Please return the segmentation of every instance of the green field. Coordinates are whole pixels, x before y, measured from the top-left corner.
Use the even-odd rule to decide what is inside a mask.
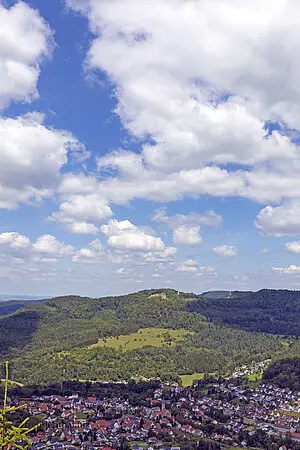
[[[144,328],[133,334],[122,335],[105,339],[99,339],[98,343],[90,346],[89,348],[102,347],[110,347],[115,349],[132,350],[141,348],[146,346],[161,347],[164,345],[173,346],[176,342],[184,340],[184,339],[187,334],[193,334],[189,331],[184,329],[175,330],[166,328]]]
[[[182,381],[182,386],[184,387],[188,387],[192,386],[192,385],[194,381],[203,379],[204,375],[204,373],[193,373],[195,374],[188,375],[184,375],[180,376],[180,377]]]

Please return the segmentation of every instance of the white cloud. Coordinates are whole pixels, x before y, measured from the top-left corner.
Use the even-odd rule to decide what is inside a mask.
[[[127,220],[119,222],[115,219],[111,219],[107,225],[102,225],[100,229],[108,238],[108,245],[114,248],[118,249],[142,251],[162,251],[165,249],[165,245],[161,239],[146,233]]]
[[[289,242],[285,244],[286,250],[292,253],[299,254],[300,254],[300,241],[296,241],[292,242]]]
[[[252,171],[244,172],[243,174],[245,182],[247,186],[244,191],[244,196],[258,203],[262,204],[270,202],[278,203],[286,199],[300,198],[300,180],[298,175],[300,167],[299,161],[295,159],[288,164],[284,164],[282,161],[276,165],[271,160],[268,168],[258,168]]]
[[[200,169],[190,170],[183,170],[177,173],[167,175],[153,171],[144,168],[142,174],[128,179],[121,174],[120,177],[114,176],[98,182],[94,176],[74,175],[68,175],[64,176],[60,187],[60,192],[63,197],[68,197],[72,198],[73,195],[80,195],[87,196],[91,194],[97,194],[103,202],[121,205],[125,205],[130,201],[134,199],[143,199],[158,202],[166,202],[178,200],[188,196],[194,197],[200,195],[225,196],[231,196],[240,195],[245,192],[245,182],[240,174],[231,174],[227,170],[216,167],[205,167]]]
[[[133,250],[150,251],[148,250],[156,251],[163,250],[165,246],[160,238],[154,237],[146,234],[142,232],[138,232],[134,233],[124,233],[120,235],[110,236],[108,240],[108,243],[111,247],[121,249]]]
[[[270,249],[266,248],[262,248],[259,253],[262,255],[265,255],[269,253],[270,251]]]
[[[101,225],[101,229],[102,233],[109,237],[112,236],[118,236],[123,234],[124,232],[129,233],[134,233],[137,229],[137,227],[128,220],[120,221],[120,222],[115,219],[113,219],[108,222],[108,224]]]
[[[68,5],[86,15],[94,38],[86,58],[86,68],[104,71],[115,85],[118,104],[117,111],[125,127],[138,139],[151,138],[151,144],[142,145],[141,154],[120,150],[98,159],[98,168],[108,177],[99,183],[91,182],[109,203],[125,204],[135,198],[164,202],[202,195],[246,197],[259,203],[280,202],[286,198],[300,198],[300,185],[299,178],[300,156],[296,146],[290,142],[290,132],[285,136],[276,130],[266,138],[265,121],[272,120],[297,128],[300,118],[300,90],[298,79],[300,60],[297,50],[300,34],[296,18],[300,11],[300,7],[295,1],[267,0],[263,2],[246,0],[241,7],[236,0],[218,0],[218,14],[215,14],[215,2],[186,0],[155,0],[148,4],[131,0],[102,0],[67,0]],[[87,180],[80,179],[86,189]],[[227,163],[237,163],[237,169]]]
[[[52,33],[49,27],[36,10],[32,9],[24,2],[20,1],[8,9],[0,2],[0,77],[1,81],[0,86],[0,109],[6,106],[12,101],[28,101],[38,96],[37,87],[37,83],[40,72],[40,64],[44,58],[50,56],[52,44]]]
[[[33,259],[32,257],[32,261],[39,263],[45,263],[49,264],[47,263],[53,264],[57,262],[57,258],[38,257],[34,257]]]
[[[53,236],[49,234],[46,234],[39,237],[36,242],[32,246],[33,252],[38,253],[45,255],[52,255],[56,257],[60,257],[65,256],[72,255],[74,251],[74,248],[59,241]]]
[[[72,222],[74,223],[67,224],[67,228],[71,233],[78,234],[97,234],[99,230],[98,229],[94,224],[86,222]]]
[[[199,269],[200,273],[205,274],[215,274],[215,269],[213,267],[209,266],[200,266]]]
[[[182,245],[197,245],[201,243],[202,241],[202,237],[200,234],[200,226],[198,226],[192,227],[187,225],[183,225],[179,227],[174,229],[173,234],[173,240],[175,244]]]
[[[159,223],[163,223],[174,229],[183,225],[191,225],[189,226],[202,225],[209,226],[217,228],[221,225],[223,220],[222,217],[211,210],[207,211],[203,214],[195,213],[190,213],[186,215],[181,214],[177,214],[173,216],[167,216],[166,212],[166,208],[160,208],[153,213],[152,221]]]
[[[56,188],[60,180],[59,175],[61,169],[68,161],[69,154],[73,152],[84,151],[84,149],[74,137],[66,131],[51,129],[39,122],[44,118],[36,113],[22,117],[10,118],[0,117],[0,156],[1,160],[0,181],[0,208],[12,209],[17,207],[19,203],[33,201],[49,195]]]
[[[183,272],[190,272],[194,273],[198,272],[198,264],[195,260],[191,259],[189,259],[184,261],[178,265],[177,270]]]
[[[83,195],[75,195],[75,194],[67,196],[68,199],[60,204],[59,211],[53,213],[49,220],[53,220],[65,225],[68,231],[77,234],[96,234],[98,230],[95,224],[100,223],[112,216],[112,211],[102,196],[95,193],[88,193]]]
[[[300,58],[295,57],[299,32],[296,19],[300,7],[291,0],[286,10],[281,1],[268,0],[264,4],[248,0],[239,8],[236,1],[220,0],[218,4],[219,14],[215,14],[214,2],[204,1],[199,2],[178,0],[174,1],[156,0],[148,5],[131,0],[104,1],[90,0],[80,1],[68,0],[70,6],[86,14],[90,21],[90,28],[96,35],[86,59],[91,69],[101,69],[108,73],[118,86],[119,113],[126,126],[137,136],[151,134],[155,139],[157,145],[143,149],[149,164],[168,170],[181,167],[193,167],[196,160],[200,163],[211,159],[217,162],[242,162],[247,164],[266,159],[275,152],[286,158],[282,145],[264,140],[263,119],[251,115],[259,111],[262,117],[267,109],[274,115],[293,120],[300,115],[296,100],[300,98],[300,91],[296,82],[300,65]],[[228,91],[238,93],[238,100],[231,99],[226,103],[210,104],[210,100],[215,101]],[[287,114],[290,104],[294,105],[294,114]],[[286,40],[286,45],[282,45],[282,35]],[[245,97],[253,101],[245,102]]]
[[[165,250],[158,252],[149,252],[144,254],[143,257],[145,262],[148,263],[172,263],[174,262],[176,258],[177,250],[175,247],[166,247]]]
[[[200,266],[199,268],[198,262],[192,259],[188,259],[179,263],[176,270],[180,272],[192,273],[197,274],[197,276],[204,278],[207,278],[216,277],[217,275],[214,268],[210,266]]]
[[[272,268],[273,272],[274,272],[286,275],[300,275],[300,266],[291,265],[287,267],[274,267]]]
[[[91,241],[88,246],[88,248],[83,248],[75,252],[73,258],[73,262],[90,263],[95,263],[106,262],[107,260],[107,254],[106,250],[98,239]]]
[[[300,234],[300,201],[298,200],[284,202],[282,205],[276,207],[268,206],[261,210],[257,217],[255,222],[255,226],[259,229],[262,234],[268,236],[273,236],[278,237],[286,235],[296,235]]]
[[[236,247],[232,245],[221,245],[223,246],[218,246],[212,249],[212,250],[218,257],[227,258],[232,258],[236,256],[237,256],[238,251]]]
[[[218,275],[216,271],[213,267],[209,266],[200,266],[197,274],[200,278],[201,276],[202,281],[211,279],[211,280],[217,277],[218,277]]]
[[[0,234],[0,245],[4,245],[9,247],[12,249],[24,249],[28,248],[30,244],[30,240],[25,236],[22,235],[17,232],[5,232]]]

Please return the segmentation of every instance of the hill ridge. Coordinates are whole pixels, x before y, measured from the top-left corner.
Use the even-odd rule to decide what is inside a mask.
[[[300,349],[294,328],[300,321],[300,292],[284,290],[264,290],[248,294],[246,303],[244,297],[210,299],[191,293],[178,292],[172,289],[154,289],[118,296],[94,298],[73,295],[56,297],[30,305],[0,319],[0,356],[2,363],[6,359],[11,359],[15,379],[27,383],[47,383],[59,380],[84,379],[103,379],[112,380],[127,379],[136,374],[146,377],[159,377],[176,380],[182,375],[207,372],[226,373],[238,365],[271,358],[275,360],[300,354]],[[182,330],[183,339],[176,340],[169,346],[168,330]],[[115,344],[122,337],[123,345],[106,345],[106,340],[112,337]],[[151,330],[142,336],[137,332],[144,329]],[[248,310],[248,322],[241,319]],[[288,314],[286,304],[287,300],[292,305]],[[268,320],[264,322],[260,317],[261,311]],[[274,336],[269,336],[260,332],[274,332]],[[282,334],[291,334],[283,339]],[[103,344],[97,346],[99,338]],[[282,326],[287,332],[281,333]],[[166,337],[158,337],[162,332]]]

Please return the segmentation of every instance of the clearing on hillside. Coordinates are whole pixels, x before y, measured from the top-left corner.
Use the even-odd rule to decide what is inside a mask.
[[[204,373],[194,373],[190,375],[181,375],[180,377],[182,382],[182,386],[184,387],[188,387],[192,386],[195,381],[203,379],[204,375]]]
[[[122,335],[105,339],[99,339],[98,343],[90,346],[89,348],[100,347],[110,347],[115,349],[132,350],[141,348],[146,346],[161,347],[168,344],[170,346],[175,345],[176,342],[184,340],[185,336],[193,333],[184,329],[175,330],[166,328],[143,328],[132,334]]]

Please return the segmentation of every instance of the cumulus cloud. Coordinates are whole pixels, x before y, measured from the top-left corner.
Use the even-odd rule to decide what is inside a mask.
[[[222,217],[211,210],[207,211],[203,214],[195,213],[190,213],[186,215],[181,214],[177,214],[173,216],[167,216],[166,212],[166,208],[160,208],[155,211],[152,217],[152,221],[159,223],[163,223],[167,225],[171,228],[176,228],[183,225],[202,225],[209,226],[217,228],[221,225],[223,220]]]
[[[160,208],[153,213],[152,221],[158,223],[165,224],[173,230],[173,240],[175,244],[184,245],[199,245],[202,241],[202,237],[200,233],[200,225],[208,226],[218,228],[222,223],[222,217],[213,211],[207,211],[203,214],[195,213],[190,213],[186,215],[182,214],[177,214],[173,216],[168,216],[166,213],[166,208]]]
[[[9,209],[15,209],[22,203],[28,203],[52,196],[60,181],[60,171],[65,164],[71,161],[85,159],[88,155],[84,148],[72,134],[63,130],[55,130],[44,125],[44,117],[42,113],[32,112],[19,117],[6,117],[0,116],[0,156],[1,160],[0,181],[0,208]],[[27,3],[21,1],[8,8],[0,1],[0,77],[1,81],[0,90],[0,110],[6,107],[13,101],[29,102],[38,97],[37,85],[40,73],[40,67],[45,58],[50,57],[53,44],[53,34],[48,24],[43,20],[38,11],[31,8]]]
[[[205,276],[217,276],[217,273],[216,273],[214,268],[210,266],[200,266],[198,275],[202,277]]]
[[[106,225],[102,225],[100,229],[108,238],[108,245],[114,248],[119,249],[142,251],[162,251],[165,249],[165,245],[161,239],[162,238],[157,237],[147,234],[129,221],[127,220],[118,222],[116,219],[112,219]]]
[[[173,234],[173,240],[175,244],[182,245],[191,245],[191,246],[200,244],[202,241],[202,237],[200,234],[200,226],[195,226],[195,227],[187,225],[182,225],[184,226],[178,226],[180,227],[174,229]]]
[[[197,274],[197,276],[205,278],[209,278],[217,276],[217,275],[214,268],[210,266],[200,266],[199,268],[198,262],[193,259],[188,259],[179,263],[176,270],[180,272]]]
[[[75,252],[73,256],[73,262],[90,263],[97,263],[107,261],[107,255],[106,250],[98,238],[89,243],[88,248],[83,248]]]
[[[293,201],[288,201],[279,206],[268,206],[262,209],[258,215],[256,220],[255,225],[262,234],[267,236],[271,236],[280,237],[286,235],[296,235],[300,234],[300,200],[291,200]]]
[[[189,272],[196,273],[198,270],[198,262],[192,259],[189,259],[184,261],[178,265],[177,270],[183,272]]]
[[[45,255],[52,255],[56,257],[60,257],[65,256],[72,255],[74,251],[74,248],[59,241],[53,236],[49,234],[46,234],[39,237],[36,242],[32,246],[33,252],[39,253]]]
[[[36,242],[32,244],[29,238],[17,232],[5,232],[0,234],[0,254],[1,272],[6,271],[15,273],[16,270],[20,272],[24,271],[24,273],[37,272],[35,273],[41,272],[39,263],[46,264],[53,264],[57,263],[59,258],[70,256],[73,254],[73,247],[57,240],[53,235],[43,235],[38,238]]]
[[[227,170],[216,167],[204,167],[199,169],[189,170],[183,170],[179,172],[166,175],[160,172],[143,169],[142,176],[134,176],[128,179],[122,175],[109,177],[98,182],[95,176],[73,175],[68,175],[64,176],[60,187],[60,192],[63,197],[75,195],[88,195],[95,192],[103,201],[120,205],[125,205],[133,199],[140,199],[151,200],[157,202],[166,202],[178,200],[188,196],[206,195],[219,196],[233,196],[240,195],[245,189],[245,181],[240,174],[230,173]]]
[[[272,268],[273,272],[279,273],[285,275],[300,275],[300,266],[292,265],[291,265],[287,267],[274,267]]]
[[[174,262],[176,258],[177,250],[175,247],[166,247],[163,251],[153,252],[148,252],[143,255],[143,258],[146,263],[161,263],[165,264],[166,263],[172,263]]]
[[[292,242],[289,242],[285,244],[286,250],[292,253],[299,254],[300,254],[300,241],[296,241]]]
[[[21,1],[7,9],[2,1],[0,4],[0,21],[1,25],[0,34],[0,109],[6,106],[12,101],[28,101],[38,96],[37,88],[37,84],[40,73],[40,64],[45,58],[50,56],[53,44],[52,37],[52,32],[49,26],[41,17],[38,12],[30,7],[25,2]]]
[[[68,200],[64,201],[60,204],[59,211],[53,213],[49,219],[64,224],[69,231],[76,234],[96,234],[98,230],[95,224],[100,223],[112,216],[112,211],[108,204],[103,200],[102,196],[95,193],[87,193],[89,194],[77,195],[73,194],[68,196]]]
[[[25,236],[24,236],[17,232],[5,232],[0,234],[0,245],[6,246],[12,249],[24,249],[28,248],[30,244],[30,240]]]
[[[238,251],[236,247],[232,245],[221,245],[223,246],[218,246],[212,249],[212,250],[218,257],[225,258],[233,258],[238,255]]]
[[[78,234],[97,234],[99,230],[98,229],[94,224],[86,222],[73,222],[67,224],[67,228],[71,233]]]
[[[265,123],[269,120],[284,123],[289,127],[298,127],[300,115],[300,92],[298,80],[300,57],[295,55],[300,35],[296,18],[300,10],[300,6],[292,1],[268,0],[264,3],[248,0],[240,7],[237,1],[218,0],[218,14],[215,14],[215,1],[157,0],[148,5],[130,0],[103,1],[91,0],[66,0],[69,6],[87,16],[94,37],[86,59],[86,67],[105,72],[115,84],[118,103],[117,111],[125,127],[136,137],[142,140],[146,137],[148,142],[142,146],[141,154],[120,150],[98,160],[99,170],[110,170],[110,180],[100,184],[110,202],[126,202],[138,197],[158,201],[171,201],[187,196],[210,195],[223,196],[238,195],[262,203],[300,196],[300,186],[298,176],[300,162],[298,149],[290,140],[290,133],[274,131],[266,137]],[[224,169],[227,163],[236,163],[238,168]]]
[[[156,138],[156,146],[145,147],[145,154],[150,163],[168,170],[172,167],[182,167],[182,163],[193,167],[196,158],[201,162],[211,158],[219,162],[241,160],[248,164],[268,157],[272,147],[264,138],[262,119],[251,115],[259,109],[262,116],[267,109],[287,120],[287,103],[295,104],[300,95],[296,82],[300,59],[294,57],[295,37],[300,37],[295,18],[299,12],[299,6],[290,1],[289,8],[284,9],[283,2],[270,0],[264,4],[248,0],[241,9],[235,1],[222,0],[218,2],[219,14],[215,14],[214,2],[205,1],[199,2],[178,0],[174,1],[157,0],[148,5],[138,4],[133,0],[104,1],[100,3],[96,0],[75,1],[69,0],[68,5],[88,16],[92,32],[96,35],[86,59],[91,69],[103,69],[119,86],[119,114],[128,128],[138,137],[149,133]],[[218,101],[227,91],[240,93],[237,99],[227,98],[227,102]],[[290,49],[282,45],[282,34],[286,37]],[[249,105],[244,101],[244,97],[256,100]],[[253,72],[253,65],[261,69]],[[272,8],[272,21],[268,11]],[[289,63],[290,71],[284,70]],[[274,75],[269,83],[270,72]],[[278,57],[274,59],[275,48]],[[295,106],[295,114],[300,112]]]
[[[0,208],[12,209],[17,207],[19,203],[37,200],[50,194],[57,187],[60,180],[59,175],[61,169],[68,161],[68,155],[81,149],[84,153],[84,148],[69,132],[47,128],[42,122],[43,116],[37,114],[14,118],[0,117],[0,133],[1,137],[0,144],[1,169],[0,174]]]

